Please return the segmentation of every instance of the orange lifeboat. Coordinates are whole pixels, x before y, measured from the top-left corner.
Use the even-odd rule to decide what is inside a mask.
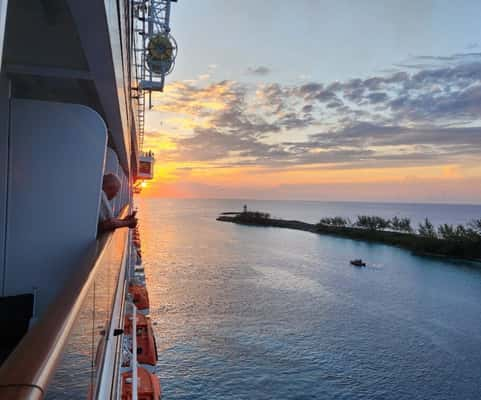
[[[128,290],[130,294],[131,294],[133,298],[133,302],[139,311],[140,310],[144,310],[149,309],[150,306],[148,294],[146,287],[139,285],[134,285],[130,284]]]
[[[156,345],[152,327],[149,318],[141,314],[136,314],[137,316],[136,322],[137,348],[137,361],[142,364],[147,364],[155,366],[158,359]],[[131,315],[127,315],[125,318],[125,333],[132,336],[132,326]]]
[[[137,264],[141,264],[142,260],[142,254],[140,249],[136,249],[136,254],[135,252],[136,258],[136,262]]]
[[[159,379],[155,375],[150,373],[142,367],[137,368],[138,380],[137,386],[138,390],[138,400],[161,400],[161,389]],[[122,374],[122,393],[121,400],[132,400],[132,372],[126,372]]]

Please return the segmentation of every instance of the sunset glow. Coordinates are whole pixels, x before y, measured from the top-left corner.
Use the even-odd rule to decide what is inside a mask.
[[[156,153],[155,178],[143,192],[144,196],[184,197],[361,200],[457,202],[481,202],[480,136],[481,72],[481,53],[451,44],[435,50],[436,54],[428,53],[431,43],[418,41],[408,30],[401,36],[406,43],[399,44],[399,54],[380,50],[373,56],[377,66],[374,70],[367,59],[360,58],[351,63],[338,63],[345,56],[331,44],[303,44],[307,54],[326,53],[324,58],[303,60],[298,71],[279,62],[282,41],[274,41],[264,53],[257,49],[253,50],[260,59],[257,66],[250,57],[242,66],[227,58],[225,48],[209,47],[201,57],[195,50],[209,44],[185,32],[186,48],[182,55],[185,66],[170,77],[164,93],[154,94],[152,110],[148,112],[144,147]],[[340,29],[346,30],[350,46],[373,49],[353,30],[341,22]],[[209,38],[225,35],[240,52],[243,45],[236,37],[229,38],[229,32],[209,32]],[[179,6],[179,29],[190,28],[189,15],[183,15]],[[282,35],[286,27],[281,24],[282,15],[272,21],[272,29]],[[459,33],[459,41],[472,42],[469,31]],[[326,28],[318,25],[311,26],[322,37]],[[216,13],[226,12],[230,6],[220,4]],[[309,14],[307,3],[302,3],[299,12]],[[382,32],[376,32],[376,40],[385,44]],[[415,11],[406,9],[410,19],[415,20]],[[400,17],[393,10],[391,23]],[[202,14],[201,5],[193,7]]]

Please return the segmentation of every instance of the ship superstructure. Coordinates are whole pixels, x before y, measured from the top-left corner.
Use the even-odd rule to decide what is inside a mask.
[[[121,189],[111,204],[114,214],[121,217],[133,211],[133,191],[140,180],[153,178],[153,154],[142,150],[145,110],[150,104],[150,92],[163,90],[165,77],[173,68],[177,47],[169,31],[171,0],[0,0],[0,46],[2,50],[0,77],[0,297],[0,399],[72,398],[105,399],[154,398],[159,395],[158,381],[153,372],[157,355],[147,307],[138,302],[146,288],[138,230],[121,229],[98,235],[99,210],[103,176],[111,172],[120,178]]]

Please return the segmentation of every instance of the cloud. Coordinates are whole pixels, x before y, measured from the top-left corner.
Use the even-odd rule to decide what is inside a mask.
[[[313,111],[313,106],[311,104],[307,104],[302,107],[302,111],[305,113],[309,113]]]
[[[374,92],[370,93],[366,96],[370,103],[376,104],[385,102],[388,99],[388,95],[386,93],[382,92]]]
[[[278,124],[282,127],[289,130],[294,129],[306,128],[312,125],[315,120],[309,112],[304,113],[302,116],[296,113],[292,112],[282,116],[278,121]],[[304,111],[304,106],[303,109]]]
[[[481,53],[465,53],[446,56],[419,56],[414,59],[419,64],[415,69],[409,68],[366,77],[332,82],[304,82],[296,84],[268,83],[258,84],[224,81],[209,83],[204,81],[176,82],[167,85],[164,96],[155,99],[154,109],[175,116],[178,123],[165,126],[165,130],[171,129],[170,146],[163,150],[166,159],[181,162],[207,162],[210,168],[221,167],[256,166],[279,169],[315,165],[333,169],[351,168],[434,165],[451,162],[472,164],[481,150]],[[271,72],[267,67],[250,67],[250,73],[260,75]],[[174,132],[179,126],[179,119],[188,120],[187,129],[180,135]],[[165,119],[167,124],[174,119]]]
[[[174,82],[166,86],[165,91],[160,101],[156,101],[153,108],[155,111],[159,111],[178,114],[196,118],[204,118],[215,115],[222,110],[230,108],[241,100],[245,90],[242,86],[232,81],[225,80],[202,86],[200,82]]]
[[[252,75],[263,76],[267,75],[271,73],[271,69],[265,66],[258,66],[256,67],[248,67],[246,73]]]
[[[445,162],[462,159],[471,156],[476,156],[481,150],[481,127],[428,127],[410,128],[402,126],[390,126],[376,125],[372,123],[358,123],[335,131],[322,132],[311,135],[309,141],[302,144],[310,149],[332,149],[345,148],[358,149],[367,148],[376,149],[370,156],[370,160],[376,162],[382,161],[383,166],[392,161],[396,162],[400,160],[407,164],[415,161],[417,165],[421,161],[428,164],[435,160]]]

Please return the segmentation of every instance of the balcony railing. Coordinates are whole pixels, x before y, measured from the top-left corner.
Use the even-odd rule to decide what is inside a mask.
[[[109,398],[115,394],[118,371],[119,343],[118,329],[123,327],[123,301],[125,297],[125,268],[128,258],[128,230],[122,229],[102,236],[91,248],[91,262],[81,266],[40,319],[28,332],[0,368],[0,399],[39,399],[52,397],[59,398]],[[122,212],[122,217],[127,211],[126,207]]]

